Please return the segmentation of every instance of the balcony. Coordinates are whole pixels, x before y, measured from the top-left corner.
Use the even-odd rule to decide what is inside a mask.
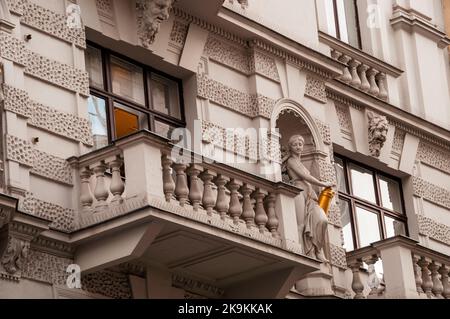
[[[208,161],[200,156],[184,151],[181,157],[178,151],[173,153],[174,145],[150,132],[143,131],[116,141],[113,145],[78,158],[68,159],[74,170],[74,177],[78,182],[76,188],[79,215],[77,230],[70,240],[77,246],[75,261],[87,273],[128,262],[165,269],[173,275],[191,278],[216,286],[229,297],[245,297],[284,298],[299,277],[320,269],[320,263],[303,255],[299,244],[294,199],[301,190],[283,183],[276,183],[223,164]],[[254,289],[241,289],[242,285],[253,282]]]
[[[414,299],[450,299],[450,285],[448,280],[450,268],[450,257],[422,246],[412,239],[401,236],[374,243],[369,247],[347,253],[347,262],[352,271],[352,288],[355,299],[374,298],[401,299],[405,298]],[[379,278],[375,265],[380,260],[383,267],[383,278]],[[368,271],[362,270],[363,262],[367,265]]]

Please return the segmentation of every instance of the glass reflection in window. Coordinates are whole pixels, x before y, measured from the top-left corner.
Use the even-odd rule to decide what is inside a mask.
[[[349,202],[344,200],[339,199],[339,206],[341,214],[342,229],[344,238],[344,242],[343,247],[346,251],[350,251],[354,250],[353,238],[353,234],[351,222],[351,217],[350,213]]]
[[[352,184],[353,195],[361,198],[373,203],[377,203],[376,202],[375,190],[373,180],[373,176],[372,172],[363,168],[353,164],[349,164]]]
[[[92,133],[94,141],[94,148],[97,149],[104,147],[108,145],[108,130],[106,110],[106,104],[105,100],[95,96],[90,96],[88,100],[88,110]]]
[[[383,176],[380,176],[379,179],[381,195],[382,203],[382,207],[398,212],[402,212],[401,196],[399,183],[393,180]]]
[[[385,216],[385,225],[387,238],[396,237],[394,236],[404,235],[405,237],[406,233],[405,225],[403,222],[399,221],[387,216]]]
[[[379,241],[381,237],[379,229],[378,215],[372,212],[367,210],[360,207],[356,207],[356,215],[360,247],[365,247],[370,245],[371,243]]]
[[[178,87],[177,83],[166,78],[164,78],[155,74],[152,74],[150,80],[151,104],[152,108],[156,111],[180,119],[180,104],[178,98]]]
[[[348,189],[346,181],[345,174],[344,163],[342,159],[336,157],[335,160],[335,166],[337,177],[337,186],[339,191],[344,193],[348,193]]]
[[[118,103],[114,103],[115,128],[116,132],[116,138],[124,137],[133,133],[141,129],[148,129],[147,120],[147,116],[143,113],[130,108]]]
[[[143,80],[143,70],[139,67],[130,63],[124,61],[115,57],[111,57],[111,67],[112,85],[113,93],[129,99],[134,101],[140,104],[145,105],[144,83]]]
[[[85,53],[85,58],[86,70],[88,71],[89,77],[90,85],[96,88],[103,89],[104,87],[103,77],[102,60],[101,50],[90,46],[87,46]]]

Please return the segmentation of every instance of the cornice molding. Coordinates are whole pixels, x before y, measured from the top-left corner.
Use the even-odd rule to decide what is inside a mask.
[[[405,30],[411,32],[416,32],[421,34],[427,37],[436,42],[439,48],[443,49],[450,45],[450,39],[444,32],[439,30],[436,26],[431,23],[430,22],[429,18],[412,9],[407,9],[402,7],[396,4],[393,8],[393,16],[390,20],[391,25],[395,28]]]

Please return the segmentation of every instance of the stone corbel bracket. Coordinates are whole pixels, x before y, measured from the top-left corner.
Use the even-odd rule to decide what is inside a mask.
[[[49,229],[49,221],[36,217],[21,213],[16,210],[17,200],[13,198],[4,198],[0,198],[0,279],[19,281],[22,275],[22,272],[25,262],[26,264],[31,242],[36,238],[44,231]]]
[[[381,153],[381,149],[382,149],[386,141],[389,127],[389,123],[386,116],[382,116],[378,114],[372,112],[368,112],[367,114],[369,122],[368,128],[369,132],[369,147],[370,155],[374,157],[379,158]]]

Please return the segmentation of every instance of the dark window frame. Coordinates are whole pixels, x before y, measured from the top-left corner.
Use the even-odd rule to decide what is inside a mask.
[[[358,226],[356,214],[356,208],[359,207],[374,213],[378,216],[378,228],[381,240],[388,239],[385,224],[385,216],[398,220],[404,223],[405,227],[405,235],[409,237],[408,220],[406,215],[403,189],[401,179],[383,172],[374,168],[348,158],[339,154],[334,154],[334,157],[341,159],[344,165],[344,175],[347,188],[347,193],[344,193],[338,190],[338,199],[346,201],[349,203],[349,209],[351,229],[353,234],[352,238],[354,250],[362,248],[360,242]],[[351,173],[349,168],[349,164],[353,164],[372,172],[373,183],[374,187],[376,202],[375,204],[362,198],[353,195],[353,186],[351,177]],[[399,187],[400,196],[401,212],[397,212],[389,209],[382,206],[382,202],[380,182],[380,177],[386,177],[398,183]]]
[[[337,0],[333,0],[333,9],[335,25],[336,33],[336,38],[342,41],[340,25],[339,20],[339,16],[338,9]],[[358,11],[358,7],[357,0],[352,0],[355,8],[356,15],[355,17],[356,21],[356,25],[358,41],[358,49],[362,49],[362,43],[361,30]],[[344,1],[348,1],[350,0],[346,0]]]
[[[91,41],[87,41],[87,45],[101,51],[102,62],[103,88],[94,87],[90,85],[90,94],[105,100],[106,106],[108,142],[110,143],[117,139],[115,130],[116,126],[114,114],[114,102],[118,103],[138,112],[144,113],[147,118],[146,122],[149,130],[155,133],[155,120],[176,128],[182,127],[186,127],[186,121],[184,104],[182,80],[165,73],[150,66],[146,65]],[[144,105],[127,98],[114,93],[112,87],[111,61],[111,57],[116,57],[128,63],[135,65],[143,70],[143,80],[145,100]],[[148,80],[152,73],[177,83],[178,88],[178,92],[180,119],[157,111],[152,109],[150,99],[149,93],[150,84]]]

